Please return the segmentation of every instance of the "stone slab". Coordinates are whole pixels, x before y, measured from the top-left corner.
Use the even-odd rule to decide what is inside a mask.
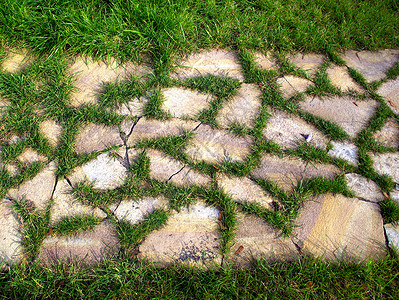
[[[11,102],[5,99],[0,98],[0,117],[2,117],[6,112],[11,104]]]
[[[301,69],[306,73],[311,76],[313,76],[324,61],[324,56],[320,54],[306,54],[298,53],[296,54],[292,54],[288,56],[288,58],[291,62],[293,64],[298,68]]]
[[[374,133],[374,136],[373,136],[376,141],[381,143],[388,147],[399,149],[399,122],[394,119],[392,119],[385,123],[385,124],[381,129]]]
[[[349,74],[347,67],[343,66],[341,66],[333,65],[333,66],[327,69],[326,72],[328,76],[329,79],[333,85],[341,90],[341,91],[346,92],[350,91],[363,92],[364,90],[359,84],[355,82],[351,76]]]
[[[124,116],[129,116],[138,117],[143,115],[145,107],[148,102],[148,97],[143,97],[132,99],[131,101],[122,104],[117,107],[116,112],[117,113]]]
[[[359,165],[358,164],[357,160],[358,156],[358,149],[356,145],[350,143],[344,142],[339,142],[331,141],[332,147],[327,153],[330,156],[335,158],[339,158],[345,160],[351,164],[355,166]]]
[[[0,271],[1,269],[1,263],[14,263],[20,260],[22,252],[22,236],[20,233],[20,227],[21,225],[12,207],[12,202],[8,200],[2,199],[0,202],[0,262]]]
[[[372,154],[372,159],[373,157],[374,164],[373,164],[376,171],[381,175],[385,174],[391,176],[396,183],[399,183],[399,152],[395,152],[395,153]]]
[[[345,175],[348,186],[355,194],[359,198],[368,201],[376,203],[385,199],[378,185],[374,182],[358,174],[354,173],[349,173]]]
[[[391,248],[396,248],[394,249],[399,250],[399,225],[389,224],[385,224],[384,227],[388,242],[388,246]]]
[[[28,50],[15,50],[10,52],[9,52],[7,57],[1,64],[1,68],[6,72],[12,73],[16,73],[24,70],[31,65],[32,61],[32,57],[30,57],[27,51]]]
[[[277,83],[280,87],[280,89],[284,98],[288,99],[298,93],[304,93],[307,89],[312,83],[312,82],[306,79],[298,77],[291,75],[286,75],[277,79]]]
[[[254,55],[255,63],[257,64],[257,68],[260,69],[273,70],[277,70],[278,68],[278,66],[275,59],[273,58],[271,53],[268,53],[264,54],[260,52],[256,52],[252,55]]]
[[[383,97],[384,97],[387,102],[387,103],[394,112],[394,113],[399,114],[399,77],[394,80],[389,80],[381,85],[377,91],[377,93]]]
[[[32,148],[30,147],[28,147],[24,149],[24,150],[17,158],[21,163],[26,164],[31,164],[34,162],[40,161],[41,162],[45,162],[47,159],[47,157],[39,153]]]
[[[50,119],[47,119],[40,124],[39,129],[40,133],[44,135],[44,136],[49,142],[52,147],[56,147],[59,145],[61,137],[63,130],[61,125],[55,121]]]

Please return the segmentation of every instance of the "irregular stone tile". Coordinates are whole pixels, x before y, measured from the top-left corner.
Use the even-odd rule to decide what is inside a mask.
[[[142,66],[138,66],[132,63],[121,64],[117,61],[113,59],[108,64],[103,61],[96,62],[91,59],[76,58],[72,65],[69,68],[70,75],[76,78],[75,84],[76,90],[72,94],[70,104],[72,106],[77,107],[83,104],[94,104],[98,102],[97,95],[102,89],[105,82],[114,82],[128,79],[131,75],[142,76],[150,71]]]
[[[254,55],[255,61],[259,69],[276,70],[278,69],[278,66],[275,59],[272,57],[271,53],[266,53],[266,55],[262,53],[258,52],[257,51]]]
[[[368,82],[370,82],[383,79],[385,76],[385,72],[389,70],[399,59],[399,50],[391,49],[384,49],[386,50],[375,51],[377,52],[365,51],[360,51],[350,50],[346,51],[342,57],[346,63],[348,67],[354,68],[362,74]]]
[[[210,51],[203,51],[192,55],[182,61],[176,71],[177,74],[173,77],[181,79],[208,75],[223,76],[228,76],[243,81],[244,79],[238,57],[236,53],[231,51],[221,50],[214,49]]]
[[[152,213],[158,209],[168,209],[168,200],[162,196],[156,197],[146,197],[137,201],[131,200],[124,200],[117,204],[112,204],[110,207],[116,217],[120,220],[124,220],[134,225],[144,220],[146,216]]]
[[[1,99],[0,97],[0,117],[4,115],[8,109],[11,104],[11,102],[5,99]]]
[[[118,145],[122,145],[123,141],[121,138],[119,130],[117,126],[107,127],[107,126],[90,123],[80,129],[76,138],[75,146],[75,150],[78,155],[95,151],[99,151],[112,146]]]
[[[5,165],[5,168],[10,175],[11,177],[15,176],[20,173],[20,171],[17,165],[13,163],[8,163],[10,164]]]
[[[62,132],[62,126],[57,123],[56,121],[49,119],[46,120],[40,124],[39,129],[40,133],[44,135],[45,137],[49,142],[52,147],[57,147],[59,144]]]
[[[363,92],[364,90],[360,85],[356,83],[350,75],[349,76],[348,70],[345,66],[341,66],[334,65],[334,66],[329,68],[326,72],[332,84],[336,87],[340,89],[344,92],[351,90],[359,92]]]
[[[267,154],[262,157],[259,167],[253,170],[251,174],[253,177],[272,181],[279,185],[284,190],[288,191],[297,186],[300,181],[317,177],[322,177],[332,179],[342,171],[340,169],[332,165],[316,163],[306,163],[305,161],[293,158],[285,157],[279,157]]]
[[[225,160],[236,161],[242,161],[249,155],[252,142],[251,138],[243,137],[239,137],[232,134],[225,130],[216,130],[207,125],[201,125],[195,130],[195,134],[186,149],[187,154],[194,160],[204,160],[210,163],[217,163]]]
[[[24,149],[24,150],[17,158],[19,161],[25,164],[31,164],[34,162],[39,161],[44,162],[48,159],[44,155],[40,154],[36,151],[30,147],[28,147]]]
[[[189,117],[193,118],[197,116],[202,111],[208,107],[212,96],[208,94],[202,94],[196,91],[188,89],[182,88],[173,87],[171,88],[167,88],[162,90],[163,95],[165,100],[163,103],[163,109],[168,112],[174,117]]]
[[[221,240],[218,228],[218,221],[219,211],[215,208],[209,207],[202,203],[198,203],[187,208],[183,208],[179,213],[175,213],[168,219],[167,223],[162,229],[155,231],[148,235],[139,248],[140,252],[138,256],[141,259],[148,259],[162,265],[173,263],[179,263],[193,265],[204,265],[214,263],[221,264],[220,244]]]
[[[116,232],[110,223],[106,222],[103,222],[96,226],[93,231],[85,231],[76,235],[64,236],[49,236],[43,241],[38,258],[39,262],[46,264],[59,263],[59,261],[70,262],[81,262],[85,264],[91,264],[100,262],[106,258],[116,254],[120,247]]]
[[[382,84],[377,91],[377,93],[383,97],[384,97],[388,104],[394,112],[394,113],[399,114],[399,77],[394,80],[390,80]]]
[[[139,97],[141,98],[136,98],[131,101],[122,104],[116,109],[116,113],[120,114],[121,115],[132,116],[136,117],[141,116],[144,114],[144,109],[146,105],[148,102],[148,98],[146,97]]]
[[[355,194],[358,198],[376,203],[385,199],[378,185],[374,182],[358,174],[354,173],[349,173],[345,175],[348,186]]]
[[[393,200],[397,203],[398,206],[399,204],[399,184],[396,184],[396,186],[394,190],[392,191],[391,191],[390,195]]]
[[[295,223],[298,227],[294,233],[294,240],[304,253],[309,253],[316,256],[323,256],[329,260],[344,258],[362,261],[371,258],[382,258],[386,255],[383,221],[380,213],[378,204],[361,201],[355,198],[348,198],[339,194],[334,195],[330,194],[326,194],[318,197],[312,201],[307,201]]]
[[[139,155],[139,154],[143,152],[143,150],[139,149],[140,150],[132,149],[128,149],[127,152],[126,158],[128,162],[129,160],[129,165],[132,165]]]
[[[332,97],[328,97],[321,99],[318,97],[313,98],[309,97],[299,103],[300,107],[305,111],[325,119],[336,123],[342,127],[351,137],[354,137],[366,126],[373,115],[378,105],[376,101],[370,99],[366,100],[356,101],[349,97],[344,97],[334,96]]]
[[[356,166],[358,165],[357,161],[358,153],[358,149],[356,145],[349,143],[344,143],[332,141],[331,143],[333,148],[329,150],[327,154],[332,157],[337,158],[339,158],[343,159]]]
[[[323,62],[324,58],[324,56],[319,54],[305,54],[297,53],[299,54],[292,55],[292,54],[288,56],[288,58],[296,67],[301,69],[305,71],[308,75],[314,75]]]
[[[391,248],[399,249],[399,225],[389,224],[385,224],[384,227],[388,242],[388,246]]]
[[[385,174],[391,176],[396,183],[399,183],[399,152],[394,152],[396,153],[388,153],[380,154],[382,153],[376,154],[371,154],[372,158],[373,158],[374,164],[373,164],[376,171],[381,175]]]
[[[175,136],[182,135],[184,131],[192,131],[201,123],[197,121],[183,120],[178,119],[160,120],[152,120],[141,118],[138,122],[134,127],[132,132],[127,141],[127,146],[130,147],[134,146],[138,141],[147,139],[164,137],[167,136]]]
[[[290,75],[286,75],[282,77],[277,79],[277,83],[280,87],[281,93],[282,91],[282,96],[287,99],[292,97],[293,96],[298,93],[304,93],[307,89],[312,83],[312,82],[306,79]]]
[[[238,226],[235,237],[235,242],[228,257],[229,261],[241,266],[250,267],[251,263],[254,259],[264,259],[280,261],[283,260],[292,260],[298,256],[298,253],[294,244],[290,239],[283,236],[281,232],[278,231],[257,216],[239,213],[238,216]],[[237,253],[241,246],[243,250],[241,252]]]
[[[230,100],[224,104],[217,117],[216,120],[221,126],[226,127],[231,123],[238,123],[251,128],[254,126],[255,121],[259,114],[259,110],[261,106],[261,98],[262,93],[256,84],[242,84],[236,95]]]
[[[127,170],[122,164],[122,163],[115,158],[110,156],[109,153],[103,153],[93,160],[85,164],[81,167],[74,169],[71,174],[68,178],[72,184],[74,186],[80,182],[87,181],[94,183],[94,188],[103,190],[110,189],[114,189],[122,185],[127,176]]]
[[[234,201],[241,202],[257,203],[268,209],[273,210],[273,204],[274,200],[271,195],[254,182],[248,178],[230,177],[224,174],[220,174],[217,178],[217,183],[219,188],[223,189]]]
[[[54,224],[62,219],[62,218],[67,217],[79,216],[84,215],[91,216],[103,219],[107,217],[107,216],[101,209],[82,204],[81,202],[74,197],[71,193],[72,188],[65,179],[58,181],[54,192],[53,199],[53,204],[51,208],[50,221],[51,224]]]
[[[374,139],[378,142],[383,143],[385,146],[399,149],[399,123],[395,119],[391,119],[378,131],[374,133]]]
[[[25,50],[17,50],[10,52],[7,57],[1,64],[2,69],[7,72],[12,73],[16,73],[25,69],[32,63],[32,57],[29,57],[28,52]]]
[[[22,237],[19,232],[20,224],[17,216],[14,212],[12,208],[12,202],[8,200],[2,199],[0,202],[0,260],[0,267],[2,263],[11,263],[16,262],[20,259],[22,252],[22,248],[21,244],[22,240]]]
[[[298,143],[305,141],[305,137],[302,135],[310,136],[309,142],[318,147],[325,148],[328,140],[318,129],[301,118],[279,110],[272,110],[272,116],[268,120],[267,127],[262,131],[265,137],[279,144],[285,149],[293,149],[297,147]]]
[[[38,173],[33,179],[26,181],[18,188],[9,190],[8,194],[10,198],[18,200],[25,199],[31,201],[37,209],[42,210],[46,208],[47,204],[51,197],[53,192],[56,180],[56,162],[51,162]]]

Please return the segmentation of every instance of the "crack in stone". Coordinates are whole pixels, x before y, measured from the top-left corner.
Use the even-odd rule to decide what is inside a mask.
[[[167,181],[170,181],[172,178],[174,176],[181,172],[186,166],[185,164],[180,170],[175,173],[171,175]]]
[[[130,130],[130,132],[126,135],[126,139],[125,144],[126,146],[126,142],[128,138],[129,138],[132,133],[134,129],[134,128],[140,120],[142,117],[143,116],[138,116],[140,117],[137,117]]]

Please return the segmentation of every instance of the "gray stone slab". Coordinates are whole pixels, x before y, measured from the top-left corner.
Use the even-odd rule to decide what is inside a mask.
[[[292,97],[293,96],[298,93],[304,93],[311,84],[312,86],[312,82],[306,79],[299,77],[298,77],[291,75],[286,75],[277,79],[277,83],[280,87],[281,93],[282,91],[282,96],[287,99]]]
[[[116,112],[117,113],[121,115],[127,116],[131,116],[136,117],[141,116],[144,114],[144,110],[146,105],[147,104],[149,99],[148,98],[143,96],[143,97],[132,99],[131,101],[122,104],[117,107]]]
[[[394,80],[389,80],[381,85],[377,91],[377,93],[383,97],[384,97],[388,104],[394,112],[394,113],[399,114],[399,77]]]
[[[379,131],[375,132],[374,136],[373,136],[376,141],[384,144],[385,146],[399,149],[399,123],[395,119],[391,119],[386,123],[385,124]]]
[[[372,202],[376,202],[383,201],[384,197],[378,185],[374,182],[358,174],[354,173],[349,173],[345,175],[346,181],[347,179],[348,186],[355,194],[358,198]]]
[[[381,175],[385,174],[391,176],[396,183],[399,183],[399,152],[394,152],[396,153],[384,153],[372,154],[372,159],[373,157],[374,164],[373,164],[376,171]]]
[[[399,225],[389,224],[385,224],[384,227],[388,242],[388,246],[391,248],[396,248],[394,249],[399,250]]]
[[[365,90],[357,83],[356,83],[350,75],[346,66],[341,66],[333,65],[333,66],[327,69],[326,72],[328,75],[328,77],[332,84],[336,87],[340,89],[344,92],[353,91],[359,92],[363,92]]]
[[[0,268],[3,263],[14,263],[20,260],[22,256],[22,236],[20,233],[20,227],[21,225],[18,217],[14,211],[12,207],[13,207],[12,202],[8,200],[2,199],[0,202],[0,229]]]
[[[357,146],[351,143],[343,142],[338,142],[332,141],[331,143],[333,148],[329,150],[327,154],[332,157],[337,158],[339,158],[347,161],[351,164],[355,166],[357,166],[358,150]]]

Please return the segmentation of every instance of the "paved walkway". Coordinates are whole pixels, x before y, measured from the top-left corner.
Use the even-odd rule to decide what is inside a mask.
[[[215,102],[216,95],[177,85],[159,89],[163,100],[161,109],[171,117],[165,120],[144,118],[145,108],[155,91],[139,98],[132,97],[112,110],[125,117],[120,126],[107,126],[96,123],[85,123],[78,131],[73,145],[76,155],[94,154],[86,163],[73,169],[66,177],[56,177],[57,163],[28,145],[13,162],[0,163],[0,167],[12,177],[21,173],[20,164],[29,165],[40,160],[44,166],[35,176],[8,190],[0,202],[0,258],[9,263],[23,261],[26,248],[22,247],[27,224],[14,206],[23,199],[29,200],[31,214],[49,211],[48,232],[42,240],[35,259],[44,262],[60,259],[81,259],[92,263],[127,248],[127,237],[122,234],[123,225],[142,237],[133,243],[132,255],[162,263],[206,264],[213,262],[220,264],[231,262],[246,266],[251,258],[264,256],[279,259],[291,259],[308,253],[332,259],[339,257],[362,259],[383,257],[387,252],[387,246],[399,245],[399,227],[392,224],[383,224],[379,203],[388,197],[399,203],[399,78],[387,79],[387,73],[399,59],[399,50],[371,52],[348,51],[340,55],[347,65],[337,66],[322,55],[290,55],[286,57],[295,68],[291,73],[281,74],[281,62],[270,55],[252,53],[257,71],[273,79],[280,92],[276,97],[286,105],[285,109],[273,104],[266,87],[247,78],[236,53],[222,50],[212,50],[187,57],[171,76],[177,80],[212,75],[226,76],[240,81],[236,92],[217,107],[214,126],[199,121],[199,116]],[[68,66],[77,90],[70,96],[70,106],[80,109],[84,105],[99,105],[98,91],[104,82],[121,82],[131,75],[146,76],[152,72],[148,67],[126,64],[85,62],[79,57]],[[359,162],[358,136],[370,127],[371,139],[387,151],[368,151],[364,156],[372,159],[372,167],[377,177],[386,174],[396,183],[396,190],[382,191],[377,183],[365,177]],[[56,234],[57,225],[75,216],[96,220],[94,228],[69,234]],[[40,124],[40,131],[54,149],[59,148],[63,127],[51,118]],[[11,53],[2,63],[4,74],[23,72],[32,62],[22,53]],[[190,139],[183,139],[184,146],[176,144],[179,153],[166,152],[146,145],[143,141],[173,137],[185,137],[191,132]],[[83,182],[91,182],[93,194],[111,199],[98,205],[79,199],[79,192],[69,193]],[[324,178],[331,183],[345,181],[352,195],[330,192],[314,192],[324,184],[314,178]],[[318,70],[323,71],[336,93],[314,96],[311,91],[318,81]],[[327,120],[346,133],[346,139],[334,140],[318,125]],[[302,149],[319,150],[324,160],[310,163],[295,155],[298,146]],[[149,161],[149,178],[133,181],[130,172],[139,162]],[[372,98],[364,87],[352,78],[350,70],[355,70],[364,76],[366,83],[380,82]],[[139,197],[112,197],[129,188],[129,184],[140,185]],[[394,113],[379,126],[374,127],[372,122],[381,111],[383,106]],[[172,191],[175,186],[178,197],[185,193],[190,204],[181,206],[179,211],[172,209],[177,200]],[[11,104],[7,98],[0,99],[0,115],[6,114]],[[165,224],[158,229],[150,224],[158,216],[167,216]],[[24,137],[14,136],[1,142],[1,147],[20,142]],[[292,234],[285,235],[280,224],[294,224]],[[298,196],[302,197],[297,210],[288,202]],[[242,175],[229,171],[238,165],[246,170]],[[304,183],[316,185],[308,194],[303,192]],[[264,144],[253,133],[260,128]],[[237,136],[232,128],[240,129],[244,134]],[[145,193],[146,189],[154,191],[154,186],[162,187],[155,192]],[[261,151],[254,149],[267,143]]]

